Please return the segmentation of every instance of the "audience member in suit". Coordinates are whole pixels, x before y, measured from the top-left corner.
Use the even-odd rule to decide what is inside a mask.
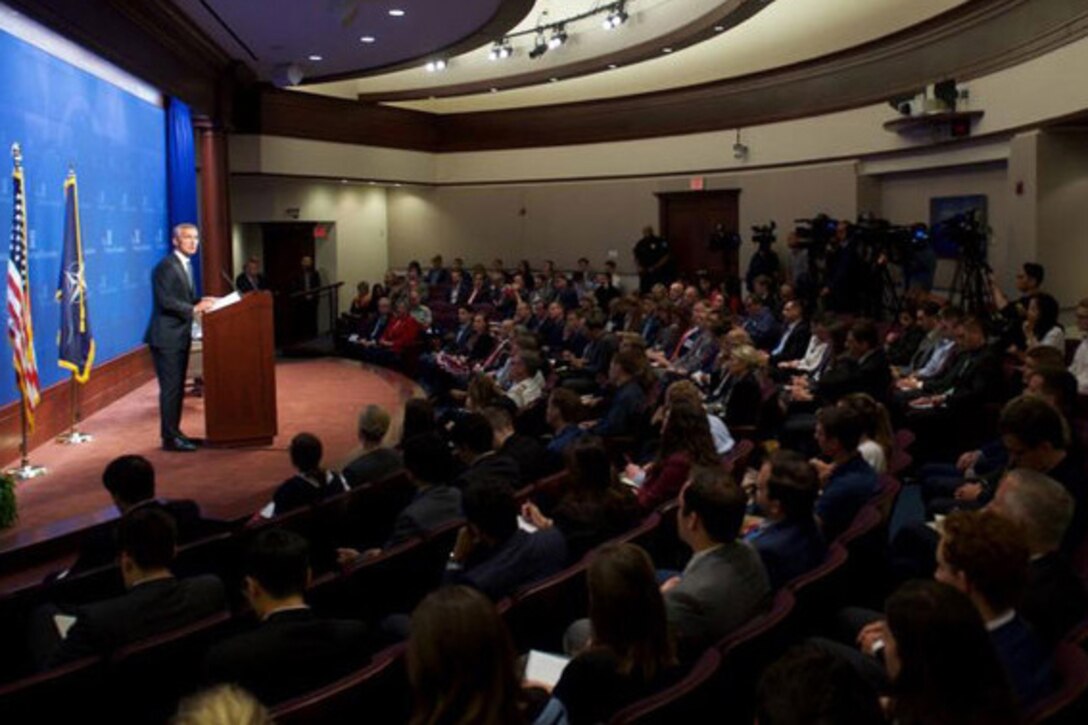
[[[780,336],[780,327],[771,309],[767,307],[763,299],[756,295],[752,295],[747,298],[746,306],[747,316],[743,324],[744,329],[749,333],[754,346],[761,350],[769,351],[774,348]]]
[[[788,582],[818,566],[824,560],[826,545],[816,524],[813,511],[814,503],[819,491],[816,469],[800,455],[792,451],[778,450],[763,463],[758,475],[755,499],[765,519],[761,525],[747,535],[746,539],[758,552],[767,572],[771,588],[776,591]]]
[[[273,495],[272,508],[266,517],[278,516],[295,509],[314,504],[328,497],[348,490],[348,486],[341,474],[333,470],[326,470],[321,467],[323,448],[320,440],[311,433],[299,433],[290,442],[289,453],[292,464],[298,472],[279,486]]]
[[[494,449],[499,457],[508,457],[516,462],[519,473],[519,484],[523,486],[530,484],[544,477],[550,471],[547,451],[541,442],[533,437],[520,434],[515,431],[513,417],[507,407],[489,406],[482,411],[492,428]]]
[[[901,367],[909,364],[927,332],[918,322],[918,316],[912,302],[908,303],[900,311],[898,317],[898,327],[891,330],[885,338],[885,350],[890,365],[897,367]]]
[[[244,593],[260,623],[256,628],[218,643],[209,650],[205,662],[205,677],[209,683],[236,683],[270,706],[331,682],[364,664],[368,654],[368,635],[363,623],[347,620],[328,620],[317,617],[305,603],[304,592],[310,580],[309,547],[305,539],[284,529],[263,532],[254,540],[244,560]]]
[[[518,354],[511,356],[509,370],[510,385],[506,392],[506,396],[513,404],[517,410],[522,410],[532,405],[542,396],[546,382],[542,371],[543,361],[538,353],[530,349],[525,349],[519,344]]]
[[[1012,725],[1021,722],[1020,711],[987,625],[970,599],[955,587],[932,581],[911,581],[898,590],[887,601],[887,622],[877,626],[884,644],[883,655],[891,682],[890,716],[898,723],[990,723],[996,725]]]
[[[863,680],[846,660],[810,644],[802,644],[792,648],[765,670],[760,678],[756,691],[756,721],[761,725],[796,725],[817,723],[843,725],[887,725],[876,690]]]
[[[710,381],[710,391],[707,396],[707,406],[709,410],[723,418],[728,426],[735,428],[756,425],[762,403],[762,387],[757,374],[763,362],[763,356],[753,346],[743,344],[732,347],[721,371],[714,374]]]
[[[424,278],[427,285],[432,286],[446,285],[450,283],[450,272],[444,267],[442,255],[438,254],[433,257],[431,261],[431,266],[426,272]]]
[[[627,465],[625,476],[638,484],[638,501],[643,510],[649,512],[675,498],[689,477],[693,467],[721,465],[710,431],[706,410],[701,404],[685,399],[672,400],[665,411],[660,448],[654,461],[643,468],[633,463]]]
[[[260,273],[260,260],[256,257],[250,257],[245,264],[242,273],[238,275],[235,281],[235,290],[241,293],[259,291],[269,289],[264,275]]]
[[[798,300],[791,300],[784,303],[782,310],[783,322],[785,326],[777,342],[770,350],[769,362],[773,366],[777,366],[783,363],[802,359],[805,355],[808,348],[811,332],[808,322],[805,320],[803,303]]]
[[[447,298],[448,303],[455,306],[459,306],[466,305],[471,289],[471,285],[465,278],[463,271],[458,269],[454,269],[450,271],[450,286]]]
[[[824,407],[819,413],[814,436],[821,451],[831,462],[830,473],[815,506],[815,513],[825,540],[831,541],[848,527],[857,513],[876,492],[878,480],[877,474],[861,456],[858,446],[864,427],[864,422],[860,413],[854,408],[842,406]]]
[[[546,410],[546,422],[554,433],[546,448],[550,458],[549,473],[562,468],[565,453],[573,443],[587,433],[579,424],[584,412],[580,398],[574,391],[564,388],[556,388],[551,393]]]
[[[359,441],[362,447],[362,453],[345,467],[342,472],[345,482],[352,488],[383,479],[395,473],[405,467],[401,453],[382,444],[390,426],[391,420],[389,413],[380,406],[371,404],[367,406],[359,415],[357,427]]]
[[[889,398],[892,376],[886,355],[880,344],[878,333],[875,324],[869,320],[857,320],[851,327],[846,337],[846,350],[858,362],[852,387],[848,392],[865,392],[878,401],[885,401]]]
[[[609,370],[609,381],[614,390],[605,416],[599,421],[582,424],[596,435],[603,437],[612,437],[627,436],[636,434],[646,412],[646,394],[642,386],[641,377],[646,367],[646,360],[643,352],[633,349],[620,350],[613,358]]]
[[[507,628],[492,602],[470,587],[454,586],[440,589],[426,596],[412,614],[407,649],[407,671],[412,690],[412,723],[463,725],[505,725],[509,723],[525,723],[529,725],[559,725],[567,721],[562,705],[539,688],[525,688],[519,680],[515,663],[516,654]]]
[[[746,504],[744,492],[732,483],[727,473],[719,466],[696,468],[680,493],[677,522],[680,539],[692,548],[693,554],[681,575],[669,579],[662,585],[668,620],[676,637],[682,656],[695,655],[752,619],[765,605],[770,590],[766,572],[756,551],[738,539]]]
[[[497,601],[518,589],[561,570],[567,561],[567,548],[562,533],[556,529],[543,530],[530,534],[520,528],[518,522],[519,512],[513,489],[509,484],[491,480],[475,482],[465,490],[462,503],[467,523],[460,531],[447,568],[446,583],[470,585]]]
[[[1035,633],[1015,608],[1022,595],[1028,577],[1029,551],[1022,527],[993,511],[958,511],[950,514],[942,524],[934,579],[966,595],[982,619],[997,657],[1002,664],[1020,706],[1026,710],[1054,689],[1052,658]],[[855,626],[861,625],[855,637],[851,631],[845,635],[857,643],[857,650],[832,643],[825,645],[846,655],[870,681],[880,686],[893,673],[884,666],[893,663],[897,645],[901,648],[907,643],[892,630],[895,641],[889,642],[889,625],[878,613],[852,609],[844,618]],[[974,668],[965,666],[948,674],[960,680],[964,671],[974,673]],[[880,663],[876,655],[883,647],[885,664]]]
[[[190,500],[161,500],[155,498],[155,471],[150,461],[139,455],[123,455],[111,461],[103,471],[103,484],[119,513],[123,516],[131,511],[145,507],[160,508],[170,514],[176,523],[178,541],[183,544],[223,530],[226,524],[201,518],[199,504]],[[118,554],[117,541],[117,522],[112,525],[96,527],[90,530],[80,539],[79,554],[74,564],[61,575],[67,576],[116,563]]]
[[[363,360],[372,363],[389,367],[397,367],[401,362],[401,356],[417,342],[423,329],[413,316],[409,314],[408,300],[403,300],[396,303],[394,307],[394,312],[376,344],[364,349]]]
[[[610,544],[601,548],[592,559],[587,574],[589,597],[589,620],[593,635],[591,644],[568,663],[552,693],[565,706],[571,725],[590,725],[609,721],[618,710],[673,683],[681,676],[667,622],[663,598],[658,588],[652,563],[644,550],[632,544]]]
[[[538,331],[543,347],[550,351],[559,351],[562,347],[566,313],[561,303],[552,301],[547,308],[547,315],[540,325]]]
[[[454,485],[463,491],[475,483],[486,482],[501,483],[516,487],[521,479],[517,461],[506,455],[502,455],[494,449],[494,432],[486,417],[482,413],[472,412],[464,415],[456,422],[450,434],[450,438],[455,454],[467,468],[455,479]]]
[[[1002,479],[989,509],[1020,525],[1024,530],[1030,557],[1026,588],[1018,610],[1046,644],[1053,646],[1088,615],[1088,593],[1066,555],[1060,550],[1064,536],[1073,517],[1074,498],[1057,482],[1045,474],[1026,468],[1011,469]]]
[[[579,308],[579,300],[577,291],[574,287],[570,285],[569,281],[564,274],[558,273],[553,277],[553,285],[555,297],[555,301],[562,305],[564,311],[569,312]]]
[[[571,561],[577,561],[595,547],[630,530],[639,523],[642,513],[633,490],[620,482],[602,441],[595,437],[583,437],[571,444],[566,456],[570,479],[559,495],[558,502],[544,513],[536,503],[526,502],[522,507],[522,517],[539,529],[557,528],[563,533]],[[548,497],[553,492],[544,492],[542,499]]]
[[[606,331],[606,322],[603,314],[595,311],[586,318],[585,328],[588,342],[581,356],[577,356],[572,353],[564,355],[564,360],[571,367],[561,374],[562,385],[587,393],[596,391],[606,381],[611,360],[618,348],[618,341],[616,336]]]
[[[409,438],[403,445],[408,476],[414,490],[411,500],[397,515],[392,527],[392,533],[380,548],[374,548],[363,551],[347,547],[337,548],[337,561],[342,565],[350,564],[360,558],[377,556],[383,551],[424,535],[462,517],[462,492],[450,484],[452,473],[456,469],[447,443],[435,431]]]
[[[191,624],[226,609],[227,605],[223,583],[211,574],[178,581],[169,568],[175,556],[177,536],[175,523],[167,512],[159,508],[145,506],[130,511],[123,516],[117,528],[120,568],[126,592],[122,596],[78,607],[67,613],[76,619],[65,636],[60,635],[53,618],[61,612],[53,606],[37,611],[32,634],[31,647],[40,665],[50,669],[90,655],[107,655],[127,644]]]

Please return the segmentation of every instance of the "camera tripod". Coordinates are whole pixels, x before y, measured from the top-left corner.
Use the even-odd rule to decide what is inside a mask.
[[[959,305],[965,312],[988,317],[994,308],[994,301],[990,277],[992,270],[986,262],[971,255],[964,253],[958,261],[949,294],[950,303]]]

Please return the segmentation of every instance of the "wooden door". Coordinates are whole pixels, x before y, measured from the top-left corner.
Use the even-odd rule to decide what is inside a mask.
[[[691,279],[697,270],[707,270],[716,282],[738,275],[738,250],[731,245],[724,250],[711,242],[718,224],[722,224],[726,232],[734,235],[738,230],[738,204],[739,190],[711,190],[658,194],[661,235],[669,242],[676,264],[678,274]]]
[[[301,261],[304,256],[315,257],[314,224],[302,222],[262,223],[262,254],[266,279],[270,290],[275,297],[275,337],[277,347],[285,347],[312,337],[316,323],[316,311],[312,322],[299,311],[299,305],[292,304],[287,296],[297,288],[297,281],[301,276]]]

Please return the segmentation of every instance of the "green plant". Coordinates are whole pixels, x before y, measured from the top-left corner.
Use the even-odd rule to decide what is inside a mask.
[[[13,525],[17,519],[17,504],[15,492],[15,481],[10,475],[0,474],[0,530],[7,528]]]

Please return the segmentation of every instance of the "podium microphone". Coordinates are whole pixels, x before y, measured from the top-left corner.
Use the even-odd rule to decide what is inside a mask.
[[[221,268],[220,271],[222,278],[225,280],[232,291],[237,291],[234,282],[231,278],[223,268]]]

